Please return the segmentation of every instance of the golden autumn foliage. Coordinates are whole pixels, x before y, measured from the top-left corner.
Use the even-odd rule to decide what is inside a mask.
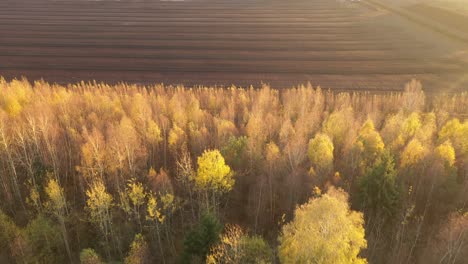
[[[352,130],[354,121],[354,114],[352,108],[343,108],[330,114],[324,122],[323,127],[323,133],[329,136],[333,141],[334,145],[338,147],[342,147],[346,140]]]
[[[0,232],[5,246],[0,251],[0,258],[7,263],[21,262],[77,263],[82,256],[85,263],[123,263],[125,259],[139,261],[146,243],[151,252],[147,260],[151,263],[177,263],[186,245],[180,241],[193,241],[194,258],[205,259],[211,252],[215,261],[239,252],[243,263],[273,263],[279,258],[284,263],[300,263],[313,259],[323,263],[362,263],[366,258],[372,263],[411,263],[422,258],[438,228],[442,228],[455,212],[461,215],[466,211],[467,197],[468,131],[468,93],[425,95],[419,82],[413,80],[402,92],[337,92],[307,85],[278,90],[265,85],[259,88],[219,87],[193,87],[154,85],[88,83],[82,82],[65,86],[38,81],[31,83],[25,80],[7,81],[0,77]],[[225,229],[226,243],[216,244],[222,225],[238,224],[242,237],[229,242],[229,231]],[[334,186],[346,190],[351,197],[349,201],[324,191]],[[190,232],[206,211],[213,216],[195,232]],[[455,242],[449,238],[440,240],[437,248],[446,248]],[[202,241],[214,242],[221,253],[216,255]],[[280,234],[279,251],[271,252],[268,245],[275,245]],[[212,232],[204,233],[203,227],[213,227]],[[298,209],[294,218],[294,207],[309,201]],[[363,215],[349,208],[362,208]],[[363,226],[366,230],[367,250],[363,234]],[[145,240],[136,239],[136,234],[141,234]],[[384,166],[381,160],[393,160]],[[141,246],[131,247],[134,240]],[[324,232],[331,227],[337,232]]]
[[[416,165],[423,160],[428,153],[428,151],[424,145],[418,140],[416,139],[412,139],[404,149],[401,155],[400,161],[400,165],[403,167],[407,167],[411,166]]]
[[[436,157],[444,162],[446,166],[450,167],[454,166],[455,160],[456,160],[455,151],[449,139],[443,143],[435,148],[435,153]]]
[[[150,249],[145,239],[141,234],[137,234],[134,239],[130,247],[129,253],[124,262],[126,264],[149,264],[151,263],[150,258],[150,253],[151,255]]]
[[[334,158],[333,154],[334,148],[332,140],[328,136],[324,134],[318,134],[309,141],[308,150],[308,155],[314,171],[319,174],[328,173],[333,170],[333,164]]]
[[[412,138],[421,127],[422,126],[419,113],[413,112],[404,121],[401,128],[400,135],[402,137],[404,142],[406,142],[408,138]]]
[[[312,198],[305,204],[300,206],[295,210],[294,219],[283,227],[279,242],[278,252],[281,263],[334,263],[338,264],[361,263],[367,263],[367,261],[359,256],[360,250],[367,248],[367,242],[364,236],[364,222],[362,213],[353,211],[349,208],[347,194],[341,190],[337,190],[332,188],[325,194],[317,198]]]
[[[458,155],[462,156],[468,154],[468,120],[462,123],[459,119],[455,118],[446,123],[439,131],[439,138],[442,142],[448,139],[450,139]]]
[[[90,187],[86,192],[87,200],[86,204],[90,214],[90,220],[98,224],[100,228],[105,230],[107,232],[108,226],[110,219],[110,209],[113,204],[113,200],[112,196],[108,193],[104,184],[100,180],[92,183]]]
[[[156,144],[160,142],[162,140],[161,131],[158,125],[155,121],[151,120],[149,120],[148,125],[146,131],[146,137],[151,144]]]
[[[161,213],[159,207],[157,198],[152,194],[150,194],[148,199],[147,212],[147,218],[150,220],[154,221],[158,221],[162,223],[164,221],[164,217]]]
[[[378,131],[375,130],[374,123],[369,118],[362,126],[358,133],[358,137],[356,143],[359,147],[364,155],[370,159],[374,159],[376,157],[381,154],[385,146],[385,145]]]
[[[49,206],[51,210],[60,212],[66,209],[66,200],[65,200],[63,188],[61,188],[57,181],[53,179],[49,179],[49,181],[46,187],[46,193],[50,201]]]
[[[127,193],[131,202],[133,206],[138,207],[142,206],[145,202],[146,194],[143,186],[142,183],[136,182],[133,178],[127,185]]]
[[[163,224],[168,216],[172,215],[177,208],[178,204],[175,196],[169,193],[167,193],[158,197],[152,193],[148,194],[147,209],[147,219],[154,222],[155,221],[160,222],[158,223]]]
[[[206,150],[197,160],[198,167],[197,172],[195,179],[195,183],[198,188],[205,190],[213,190],[221,193],[226,192],[231,190],[234,184],[234,179],[231,177],[233,176],[231,170],[229,166],[225,164],[225,161],[221,154],[218,150]]]

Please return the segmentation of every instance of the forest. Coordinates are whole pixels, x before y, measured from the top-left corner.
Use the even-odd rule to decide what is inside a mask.
[[[268,87],[194,87],[83,82],[64,86],[43,81],[7,80],[0,78],[0,263],[165,263],[438,263],[463,264],[468,257],[468,93],[425,94],[419,80],[409,81],[402,92],[336,92],[307,84],[279,90]]]

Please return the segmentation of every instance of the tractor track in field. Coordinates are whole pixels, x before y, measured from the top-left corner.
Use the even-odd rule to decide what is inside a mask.
[[[463,42],[464,44],[468,44],[468,35],[462,35],[449,26],[445,26],[442,24],[437,24],[432,21],[417,15],[413,14],[407,10],[396,7],[393,7],[378,0],[362,0],[370,4],[392,13],[396,14],[414,23],[421,25],[430,29],[438,33],[459,41]]]

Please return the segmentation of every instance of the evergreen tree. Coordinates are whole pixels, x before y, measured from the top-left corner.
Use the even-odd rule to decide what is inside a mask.
[[[219,241],[220,235],[223,228],[217,217],[213,214],[209,212],[204,212],[201,217],[198,224],[188,233],[184,241],[184,251],[182,257],[182,263],[193,263],[190,261],[195,261],[204,262],[206,257],[208,254],[211,247]]]

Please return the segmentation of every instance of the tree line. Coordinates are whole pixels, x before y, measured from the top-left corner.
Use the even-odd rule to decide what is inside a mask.
[[[408,83],[403,92],[332,92],[309,84],[277,91],[264,84],[261,88],[216,87],[150,86],[86,82],[65,86],[38,81],[0,79],[0,262],[29,263],[397,263],[461,263],[468,258],[468,97],[467,93],[426,95],[416,79]]]

